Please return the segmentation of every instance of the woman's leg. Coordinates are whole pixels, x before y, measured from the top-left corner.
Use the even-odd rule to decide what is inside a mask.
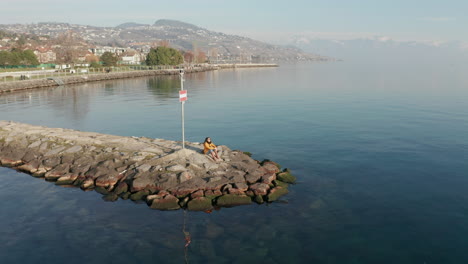
[[[214,158],[212,159],[216,161],[216,156],[214,151],[210,151],[211,157]]]

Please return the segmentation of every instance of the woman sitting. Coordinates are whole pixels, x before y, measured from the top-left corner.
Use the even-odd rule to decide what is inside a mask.
[[[210,137],[207,137],[204,142],[204,153],[207,154],[207,153],[210,154],[214,161],[220,161],[221,159],[219,158],[217,148],[215,144],[213,144]]]

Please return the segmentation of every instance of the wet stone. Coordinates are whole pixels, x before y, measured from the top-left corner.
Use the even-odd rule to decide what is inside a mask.
[[[114,194],[115,193],[119,195],[128,191],[128,184],[124,182],[120,182],[114,190]]]
[[[195,211],[204,211],[209,210],[213,208],[211,199],[204,197],[198,197],[189,201],[187,205],[188,210]]]
[[[108,194],[104,196],[103,195],[103,200],[106,201],[110,202],[114,202],[118,200],[119,196],[113,193],[109,194]]]
[[[130,197],[131,200],[135,201],[142,200],[148,195],[149,195],[149,191],[145,190],[143,190],[132,194]]]
[[[281,196],[285,195],[289,192],[287,188],[281,187],[279,186],[272,189],[271,190],[267,197],[268,202],[272,202],[278,200]]]
[[[166,195],[164,198],[160,199],[154,199],[151,205],[152,210],[153,209],[164,210],[176,210],[180,208],[179,201],[179,199],[178,198],[174,196],[169,194],[170,195]]]
[[[237,195],[229,194],[225,194],[225,195],[218,197],[217,201],[216,199],[216,204],[220,206],[224,206],[228,207],[231,206],[244,205],[251,204],[252,202],[251,198],[247,196],[243,195]]]

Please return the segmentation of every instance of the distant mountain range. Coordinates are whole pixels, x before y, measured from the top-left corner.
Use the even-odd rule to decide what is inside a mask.
[[[254,40],[250,38],[211,31],[188,23],[174,20],[158,20],[153,25],[133,23],[133,22],[124,23],[115,27],[101,27],[63,23],[47,22],[32,24],[16,24],[0,25],[0,29],[18,33],[25,33],[55,37],[64,32],[69,31],[73,31],[77,33],[85,40],[92,44],[109,46],[128,47],[147,45],[161,41],[168,41],[172,47],[184,50],[192,50],[199,49],[207,53],[214,52],[227,56],[244,58],[249,57],[254,57],[261,58],[262,61],[292,61],[303,60],[307,61],[322,60],[329,60],[330,58],[310,53],[305,52],[296,47],[272,45],[264,42]]]
[[[442,59],[451,60],[457,60],[468,59],[468,44],[459,41],[445,42],[429,42],[407,41],[399,41],[393,40],[387,37],[375,37],[341,40],[322,39],[304,35],[296,35],[289,40],[289,44],[296,46],[305,51],[322,54],[336,58],[346,60],[362,59],[383,60],[400,60],[409,59],[414,60],[416,59],[433,60],[433,61]]]

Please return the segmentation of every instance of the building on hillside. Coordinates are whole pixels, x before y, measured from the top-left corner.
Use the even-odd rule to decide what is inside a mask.
[[[78,54],[77,61],[82,62],[89,62],[95,60],[92,58],[96,56],[90,51],[88,50],[82,50],[78,52]],[[97,62],[97,59],[96,60]]]
[[[106,52],[110,52],[120,56],[122,53],[126,52],[127,49],[126,48],[116,47],[111,47],[106,46],[102,47],[97,47],[88,49],[95,55],[98,56],[104,55],[103,54]]]
[[[55,62],[56,60],[56,53],[50,49],[48,48],[42,47],[38,47],[33,51],[37,58],[40,63],[46,63]]]
[[[121,62],[122,64],[131,65],[135,65],[140,64],[144,59],[145,61],[145,56],[138,52],[135,51],[131,52],[127,52],[121,56]]]

